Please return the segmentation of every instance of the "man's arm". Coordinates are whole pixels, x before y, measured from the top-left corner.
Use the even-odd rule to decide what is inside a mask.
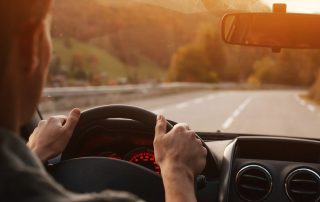
[[[156,161],[160,166],[165,189],[166,199],[167,202],[192,202],[196,201],[194,182],[195,177],[200,174],[204,167],[206,162],[207,151],[202,145],[201,141],[196,138],[195,132],[191,130],[187,124],[178,124],[168,133],[166,133],[166,119],[162,116],[158,116],[155,134],[154,144]],[[80,109],[75,109],[70,112],[69,117],[58,116],[52,117],[45,121],[40,122],[38,126],[30,137],[27,144],[30,149],[39,156],[40,159],[44,162],[58,154],[61,153],[66,146],[80,117]]]
[[[160,165],[164,185],[166,202],[192,202],[196,201],[194,182],[195,177],[200,174],[205,167],[206,161],[207,150],[202,146],[202,142],[196,138],[195,132],[191,130],[187,124],[177,124],[170,132],[166,133],[166,128],[167,124],[165,118],[160,115],[157,119],[157,123],[155,133],[154,145],[156,162]]]
[[[78,122],[80,115],[80,109],[74,109],[69,113],[68,117],[64,116],[55,116],[51,117],[47,120],[43,120],[39,122],[38,126],[33,132],[29,138],[27,145],[40,159],[43,163],[44,162],[60,154],[64,150],[72,135],[73,131],[75,127]]]

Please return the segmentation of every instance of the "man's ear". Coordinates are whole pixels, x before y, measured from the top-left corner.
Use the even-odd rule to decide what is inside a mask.
[[[36,26],[32,25],[34,26],[25,26],[26,28],[19,34],[17,42],[17,46],[18,50],[17,54],[19,54],[19,61],[18,61],[21,67],[23,72],[27,74],[33,71],[36,67],[38,64],[38,53],[37,55],[38,50],[39,36],[38,38],[40,28],[41,26],[40,25]]]

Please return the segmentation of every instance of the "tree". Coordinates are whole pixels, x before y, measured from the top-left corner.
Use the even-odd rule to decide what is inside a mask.
[[[179,48],[177,52],[173,55],[170,66],[168,72],[168,77],[169,81],[177,81],[200,82],[217,82],[220,75],[223,71],[223,68],[225,64],[225,59],[221,45],[219,42],[217,34],[213,28],[213,25],[209,24],[203,24],[200,28],[197,35],[196,39],[191,43]]]
[[[203,49],[201,49],[193,44],[190,44],[179,49],[174,55],[171,61],[171,64],[169,69],[168,76],[169,81],[175,81],[196,82],[217,82],[217,73],[212,70],[209,58],[203,53]]]
[[[210,69],[215,72],[221,76],[223,76],[224,66],[225,68],[226,63],[225,59],[225,55],[222,48],[223,46],[220,39],[219,33],[214,29],[213,24],[205,23],[207,24],[201,24],[199,29],[198,32],[195,42],[203,52],[201,53],[206,56],[210,63]]]
[[[317,72],[319,62],[317,55],[310,51],[296,50],[282,50],[280,54],[276,55],[268,55],[263,57],[255,62],[253,66],[253,71],[252,76],[254,76],[262,82],[265,83],[281,84],[290,85],[308,86],[312,84],[315,80],[315,72]]]

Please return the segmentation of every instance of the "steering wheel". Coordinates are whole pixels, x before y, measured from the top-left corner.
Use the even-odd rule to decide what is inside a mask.
[[[69,190],[80,193],[93,192],[99,192],[107,189],[127,191],[132,193],[147,201],[164,201],[164,190],[161,176],[148,169],[138,165],[124,161],[115,159],[111,159],[100,157],[88,157],[76,158],[79,150],[79,144],[89,126],[98,121],[106,119],[115,119],[113,118],[129,119],[140,122],[154,128],[156,124],[156,114],[137,107],[124,105],[108,105],[95,108],[82,112],[81,116],[68,145],[62,154],[60,163],[54,165],[49,167],[49,171],[56,180]],[[203,173],[208,179],[215,177],[212,173],[218,174],[218,168],[215,160],[207,146],[203,142],[203,146],[208,150],[207,163]],[[167,131],[171,130],[173,126],[167,121]]]

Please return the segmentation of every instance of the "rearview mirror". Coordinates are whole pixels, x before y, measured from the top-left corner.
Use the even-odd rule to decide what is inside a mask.
[[[247,46],[252,46],[269,47],[277,49],[286,48],[292,48],[313,49],[320,48],[320,15],[312,14],[279,13],[237,13],[235,14],[228,14],[223,17],[222,24],[222,37],[225,42],[231,44],[235,44]]]

